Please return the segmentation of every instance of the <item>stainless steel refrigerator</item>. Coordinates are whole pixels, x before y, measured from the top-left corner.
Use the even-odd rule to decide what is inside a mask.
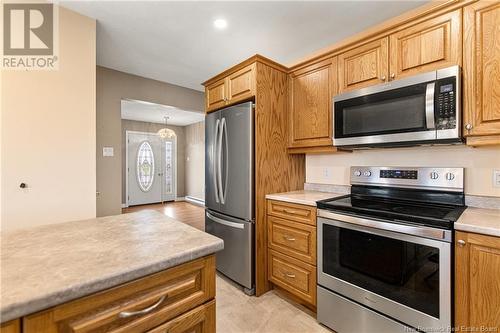
[[[246,293],[252,294],[254,290],[254,118],[253,105],[251,101],[210,113],[206,116],[205,129],[206,150],[205,159],[205,231],[224,240],[224,249],[216,254],[217,270],[244,287]]]

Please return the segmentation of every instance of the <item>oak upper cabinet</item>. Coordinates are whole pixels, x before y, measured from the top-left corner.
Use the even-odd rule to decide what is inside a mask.
[[[338,57],[338,72],[339,92],[344,92],[352,89],[356,89],[384,82],[388,79],[388,38],[385,37],[360,46],[340,54]]]
[[[228,105],[252,98],[255,94],[255,88],[256,82],[255,75],[256,75],[255,71],[256,67],[254,63],[240,69],[233,73],[211,84],[206,86],[205,90],[206,96],[206,112],[214,111]]]
[[[222,79],[205,88],[206,92],[206,111],[214,110],[224,106],[226,103],[227,96],[226,95],[226,79]]]
[[[291,73],[289,84],[290,99],[289,122],[289,148],[303,148],[325,146],[332,147],[332,99],[335,87],[334,76],[336,72],[336,58],[332,58],[311,65]]]
[[[455,277],[455,327],[461,328],[500,327],[500,281],[499,277],[500,267],[500,238],[464,232],[457,232],[455,239],[455,252],[456,256]]]
[[[390,79],[398,79],[408,75],[412,75],[454,65],[461,64],[462,55],[461,38],[462,31],[461,26],[461,9],[459,9],[433,18],[391,34],[389,42],[390,48],[389,56],[390,60]]]
[[[464,52],[463,71],[464,119],[464,134],[467,138],[467,144],[473,145],[500,144],[500,2],[490,1],[481,1],[464,7],[464,31],[463,48]]]

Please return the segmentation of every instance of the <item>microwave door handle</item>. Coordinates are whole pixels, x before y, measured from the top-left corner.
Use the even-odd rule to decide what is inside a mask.
[[[431,82],[433,83],[428,83],[426,89],[425,101],[425,105],[426,121],[427,129],[434,129],[435,127],[434,101],[435,86],[435,82]]]

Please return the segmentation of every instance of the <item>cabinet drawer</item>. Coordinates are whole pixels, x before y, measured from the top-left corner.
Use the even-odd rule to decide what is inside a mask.
[[[268,261],[269,265],[268,269],[269,275],[269,280],[273,283],[283,288],[287,291],[313,305],[316,306],[316,267],[292,258],[270,249]]]
[[[209,256],[146,277],[93,295],[82,298],[24,318],[23,327],[23,332],[29,333],[62,332],[80,333],[89,332],[143,332],[153,328],[215,297],[215,256]]]
[[[268,216],[268,246],[273,249],[297,259],[302,260],[313,265],[316,265],[316,227],[295,222],[285,220],[271,216]]]
[[[215,326],[216,323],[215,318],[215,300],[213,300],[188,312],[148,332],[149,333],[213,333],[216,331]]]
[[[316,226],[316,207],[309,206],[290,203],[279,201],[272,200],[268,200],[267,209],[267,214],[283,218],[290,220],[308,224]]]

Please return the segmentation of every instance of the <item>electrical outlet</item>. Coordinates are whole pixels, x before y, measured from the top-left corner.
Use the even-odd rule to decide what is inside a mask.
[[[329,168],[324,168],[323,171],[323,177],[325,178],[329,178],[330,176]]]
[[[496,169],[494,169],[493,172],[493,186],[496,187],[500,187],[500,170]]]

